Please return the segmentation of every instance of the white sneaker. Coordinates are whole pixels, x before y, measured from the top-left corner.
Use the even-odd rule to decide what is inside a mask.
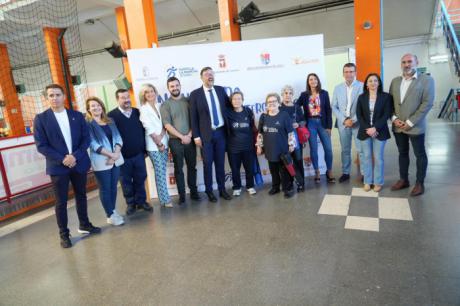
[[[120,220],[124,221],[122,220],[124,220],[122,216],[120,215],[119,214],[116,210],[113,210],[113,215]]]
[[[247,190],[250,195],[253,195],[257,193],[255,189],[253,188],[248,188]]]
[[[114,215],[116,214],[112,214],[108,219],[107,217],[107,223],[115,226],[119,226],[124,224],[124,220],[123,219],[116,216]]]
[[[235,189],[237,190],[233,190],[233,196],[240,196],[241,194],[241,189]]]
[[[172,208],[173,206],[172,202],[169,202],[165,204],[164,207],[168,208]]]

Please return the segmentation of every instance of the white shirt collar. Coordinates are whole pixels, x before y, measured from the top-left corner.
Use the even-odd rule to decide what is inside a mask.
[[[346,82],[344,83],[346,87],[350,88],[354,86],[357,80],[356,81],[356,77],[350,85],[349,86]]]
[[[207,91],[212,90],[214,89],[214,86],[210,87],[212,88],[207,88],[203,83],[203,88],[205,92],[209,92]]]

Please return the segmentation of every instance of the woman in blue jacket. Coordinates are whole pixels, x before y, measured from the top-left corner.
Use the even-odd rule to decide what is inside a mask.
[[[332,170],[333,158],[331,138],[332,120],[332,111],[328,92],[322,89],[319,77],[314,73],[310,73],[307,77],[306,91],[302,92],[297,102],[297,103],[303,107],[305,117],[310,134],[309,143],[311,160],[316,173],[315,178],[316,183],[320,183],[320,173],[318,165],[318,142],[317,138],[319,137],[323,147],[325,155],[325,160],[327,168],[326,176],[329,183],[335,183],[335,179],[332,175]]]
[[[99,188],[99,196],[107,217],[107,223],[117,226],[124,224],[124,220],[117,212],[115,208],[117,192],[117,185],[120,173],[120,167],[124,161],[120,151],[123,143],[117,127],[107,115],[103,102],[98,97],[89,97],[86,101],[86,115],[91,139],[90,146],[90,157],[91,163]]]

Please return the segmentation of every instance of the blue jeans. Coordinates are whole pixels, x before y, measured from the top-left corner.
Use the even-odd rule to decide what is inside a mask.
[[[117,185],[120,173],[120,168],[116,166],[112,168],[107,170],[99,171],[94,171],[95,176],[99,187],[99,196],[107,217],[110,217],[115,209],[116,204],[117,190]]]
[[[144,155],[145,154],[141,153],[136,156],[124,159],[124,164],[120,168],[120,180],[123,192],[123,194],[127,204],[128,205],[142,204],[146,202],[146,198],[145,181],[147,177],[146,167],[145,162]]]
[[[168,150],[161,151],[163,152],[157,151],[149,151],[148,154],[152,162],[154,168],[155,180],[156,187],[159,200],[160,204],[164,205],[171,202],[168,189],[167,183],[166,170],[168,159]]]
[[[341,147],[342,174],[350,174],[351,172],[352,156],[351,158],[352,146],[352,140],[354,140],[357,152],[359,156],[360,161],[363,160],[363,155],[361,151],[360,144],[361,144],[357,137],[358,132],[359,128],[355,127],[356,128],[338,128],[339,132]],[[363,170],[361,168],[361,174],[363,174]]]
[[[332,151],[331,136],[329,135],[324,127],[322,127],[320,118],[308,118],[308,128],[310,132],[309,144],[310,148],[310,155],[314,169],[317,170],[319,169],[318,164],[318,142],[317,140],[319,136],[321,142],[324,150],[325,156],[325,160],[328,172],[332,169],[333,155]]]
[[[384,181],[384,151],[386,140],[382,141],[375,138],[369,138],[361,141],[361,146],[363,154],[362,167],[364,174],[364,184],[368,184],[383,185]],[[372,157],[374,157],[374,167],[372,167]]]
[[[248,150],[250,151],[246,151],[235,153],[228,153],[232,174],[233,190],[241,189],[241,176],[240,169],[242,162],[245,171],[246,179],[246,188],[254,188],[254,154],[253,150]]]

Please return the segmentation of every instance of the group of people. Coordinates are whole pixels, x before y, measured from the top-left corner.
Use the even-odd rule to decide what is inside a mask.
[[[333,157],[331,140],[332,112],[336,117],[342,151],[342,174],[338,182],[350,180],[352,139],[355,139],[365,190],[381,191],[384,181],[384,146],[390,135],[387,121],[391,119],[399,153],[400,179],[391,189],[397,190],[409,187],[408,173],[410,140],[417,159],[417,181],[411,195],[423,194],[427,163],[424,145],[425,118],[434,100],[434,83],[432,77],[417,73],[417,56],[410,54],[402,56],[401,64],[403,75],[391,81],[390,93],[383,92],[380,76],[372,72],[366,78],[364,84],[356,80],[356,66],[348,62],[343,68],[344,82],[335,88],[331,104],[328,93],[322,88],[319,76],[311,72],[306,78],[306,89],[295,102],[293,86],[282,87],[281,94],[269,93],[265,98],[266,111],[261,115],[257,126],[252,109],[244,105],[244,93],[235,91],[229,97],[223,87],[214,85],[214,72],[211,67],[205,67],[199,72],[203,85],[191,92],[189,98],[182,96],[180,80],[172,76],[166,81],[170,96],[162,105],[157,102],[158,91],[153,84],[142,84],[139,95],[139,109],[132,106],[130,92],[119,88],[115,94],[118,107],[107,113],[103,102],[97,96],[86,99],[86,121],[81,113],[65,108],[64,88],[54,83],[45,88],[44,95],[51,108],[36,116],[34,123],[34,135],[38,151],[46,157],[46,173],[50,175],[56,198],[55,210],[63,249],[73,246],[67,224],[67,203],[68,183],[72,183],[75,195],[80,233],[90,234],[99,233],[101,228],[92,225],[87,215],[86,174],[91,167],[98,183],[100,200],[107,217],[107,223],[117,226],[124,224],[124,218],[116,211],[117,184],[119,180],[127,204],[126,215],[132,215],[138,209],[154,211],[146,198],[145,181],[147,177],[145,157],[149,157],[153,165],[159,202],[163,207],[174,207],[168,191],[166,172],[169,150],[172,156],[178,193],[178,205],[186,202],[186,189],[183,169],[185,160],[190,198],[197,201],[201,199],[197,187],[197,148],[201,151],[206,195],[211,202],[217,202],[213,189],[213,164],[219,197],[228,200],[243,193],[240,170],[242,164],[246,178],[245,188],[251,196],[257,193],[254,184],[256,155],[265,154],[272,179],[270,196],[283,191],[286,198],[293,197],[295,182],[297,192],[305,191],[303,148],[305,144],[305,129],[309,132],[310,155],[315,173],[314,182],[319,183],[321,179],[318,163],[318,137],[324,150],[327,183],[335,183],[332,171]],[[233,192],[231,196],[225,189],[225,155],[226,151],[232,174]]]

